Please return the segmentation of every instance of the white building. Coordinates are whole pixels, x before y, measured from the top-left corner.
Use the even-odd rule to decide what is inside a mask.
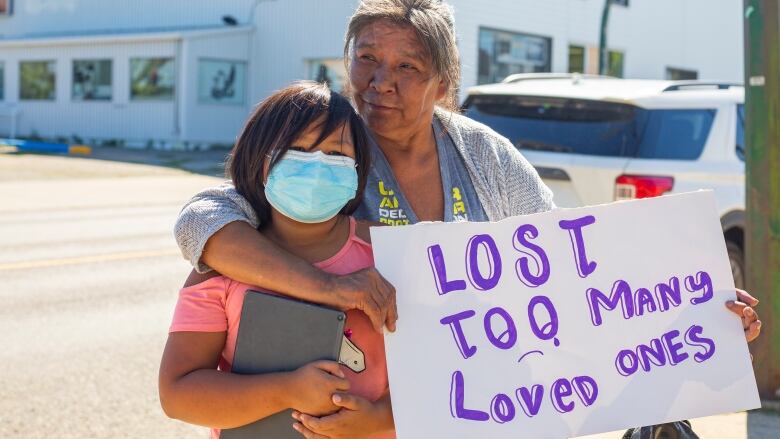
[[[342,52],[344,31],[358,0],[0,0],[0,135],[37,136],[95,143],[121,141],[130,145],[170,145],[195,146],[232,143],[253,105],[271,92],[298,78],[328,78],[337,89],[343,81]],[[602,0],[449,0],[455,9],[464,87],[499,80],[511,73],[540,71],[596,73]],[[741,82],[743,77],[742,0],[614,0],[608,28],[611,74],[634,78],[690,77]]]

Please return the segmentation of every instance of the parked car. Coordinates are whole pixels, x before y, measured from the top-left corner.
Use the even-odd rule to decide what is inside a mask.
[[[596,76],[549,74],[510,75],[501,83],[473,87],[468,90],[464,103],[465,114],[489,126],[510,140],[536,168],[544,181],[553,191],[556,204],[563,207],[572,207],[709,188],[714,189],[735,283],[739,289],[744,287],[745,170],[744,159],[744,89],[741,85],[694,81],[629,80]]]

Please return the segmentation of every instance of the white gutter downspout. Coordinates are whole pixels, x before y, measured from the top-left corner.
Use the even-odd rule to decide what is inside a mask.
[[[189,87],[189,76],[187,66],[189,59],[189,41],[184,37],[177,39],[176,52],[177,61],[176,66],[177,70],[176,74],[178,78],[175,96],[176,96],[174,113],[175,117],[175,130],[178,144],[187,139],[187,103]]]
[[[182,64],[182,38],[180,37],[176,40],[175,57],[175,74],[176,80],[174,88],[174,98],[173,121],[173,128],[176,144],[181,143],[181,123],[180,119],[181,111],[181,101],[182,89],[184,85],[182,82],[182,73],[184,70]]]

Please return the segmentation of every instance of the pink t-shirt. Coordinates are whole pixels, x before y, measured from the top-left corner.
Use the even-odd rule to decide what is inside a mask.
[[[218,276],[197,284],[181,289],[169,332],[227,332],[226,340],[219,363],[219,370],[230,371],[235,348],[244,296],[248,290],[260,289],[222,276]],[[381,397],[388,389],[388,383],[383,336],[374,330],[369,319],[361,310],[348,310],[344,333],[349,334],[350,341],[364,353],[366,369],[358,374],[342,365],[342,369],[350,383],[350,392],[374,401]],[[355,221],[350,217],[350,233],[347,242],[335,255],[314,265],[324,271],[335,274],[348,274],[374,265],[371,245],[358,237],[355,233]],[[395,439],[394,431],[373,436],[375,439]],[[211,438],[219,438],[219,430],[212,429]]]

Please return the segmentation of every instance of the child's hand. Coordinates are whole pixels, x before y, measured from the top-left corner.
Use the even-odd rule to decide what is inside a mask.
[[[367,438],[379,432],[392,430],[394,427],[389,395],[375,402],[355,395],[347,394],[334,394],[333,399],[334,404],[341,407],[338,412],[328,416],[317,417],[295,411],[292,416],[298,421],[293,427],[307,439],[339,439],[343,438],[356,439]]]
[[[320,416],[336,412],[340,407],[333,403],[331,396],[335,393],[349,390],[349,384],[337,362],[329,361],[316,361],[301,367],[292,373],[292,386],[290,390],[292,409]]]

